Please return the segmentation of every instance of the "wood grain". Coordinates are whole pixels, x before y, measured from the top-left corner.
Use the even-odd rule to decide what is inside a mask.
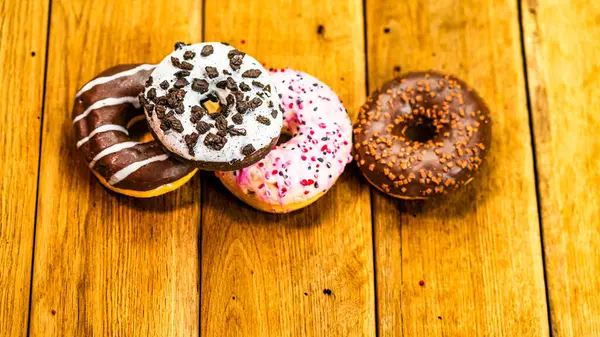
[[[46,48],[48,5],[47,1],[32,2],[15,0],[8,0],[0,3],[0,84],[3,88],[0,92],[0,179],[0,337],[25,336],[27,328],[31,275],[31,268],[34,233],[35,210],[39,155],[40,119],[43,94],[44,71]]]
[[[600,139],[597,132],[600,127],[600,100],[597,95],[600,81],[600,3],[579,0],[570,2],[550,1],[523,1],[524,34],[534,130],[543,230],[546,268],[553,337],[575,336],[600,336],[600,253],[600,189]]]
[[[369,83],[371,91],[401,71],[436,69],[457,74],[477,89],[490,106],[493,122],[493,138],[489,160],[476,181],[460,192],[445,200],[433,200],[422,204],[398,202],[374,191],[375,256],[378,303],[378,323],[380,336],[545,336],[549,334],[533,165],[520,43],[517,2],[511,1],[490,1],[412,0],[399,3],[380,0],[367,0],[368,54]]]
[[[70,116],[74,94],[85,82],[107,67],[120,63],[157,62],[172,50],[174,41],[198,41],[201,36],[201,1],[183,0],[171,3],[155,0],[121,3],[109,0],[86,1],[54,0],[52,4],[46,101],[42,139],[41,168],[30,329],[30,336],[199,336],[199,271],[198,244],[200,212],[199,200],[200,194],[199,180],[195,179],[175,192],[149,200],[138,200],[117,195],[106,190],[89,171],[75,147],[74,133]]]
[[[288,215],[269,215],[252,209],[236,199],[211,175],[207,175],[203,189],[202,228],[202,273],[201,326],[202,336],[374,336],[374,294],[370,205],[367,185],[361,183],[354,168],[351,164],[341,179],[326,196],[307,208]],[[279,68],[288,66],[314,74],[337,91],[353,115],[364,99],[365,85],[362,5],[360,1],[269,1],[249,0],[230,2],[206,0],[206,40],[226,41],[271,66]],[[324,288],[332,291],[331,295],[324,294]],[[322,34],[318,34],[318,26],[323,25]]]

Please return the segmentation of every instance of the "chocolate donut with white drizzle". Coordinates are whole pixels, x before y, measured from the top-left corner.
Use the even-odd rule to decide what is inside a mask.
[[[73,109],[73,122],[77,140],[77,144],[91,170],[105,187],[122,194],[137,197],[153,197],[169,192],[179,187],[193,176],[197,169],[188,164],[180,162],[165,152],[157,141],[141,142],[134,141],[130,138],[129,129],[135,122],[145,119],[137,95],[144,90],[144,86],[152,83],[151,73],[156,66],[142,63],[142,65],[120,65],[107,69],[85,85],[77,92]]]

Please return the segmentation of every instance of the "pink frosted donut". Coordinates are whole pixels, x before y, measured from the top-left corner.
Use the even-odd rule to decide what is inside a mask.
[[[277,213],[286,213],[306,206],[314,202],[327,192],[342,173],[347,163],[351,162],[352,136],[352,124],[339,98],[328,86],[311,75],[290,69],[271,71],[272,80],[279,94],[283,108],[283,123],[282,134],[292,137],[287,141],[275,146],[267,156],[255,164],[237,171],[217,172],[217,176],[230,191],[243,201],[255,208],[266,212]]]

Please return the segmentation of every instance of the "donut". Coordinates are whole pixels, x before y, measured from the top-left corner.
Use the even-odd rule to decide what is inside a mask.
[[[239,170],[227,172],[216,172],[217,176],[230,191],[240,199],[258,210],[274,213],[284,213],[296,210],[313,203],[328,191],[342,173],[347,163],[351,162],[352,140],[352,124],[342,103],[338,97],[328,86],[312,76],[302,72],[283,68],[281,71],[272,71],[271,76],[284,106],[282,135],[287,135],[290,139],[278,145],[263,159],[251,166]]]
[[[252,57],[224,43],[202,43],[190,45],[177,44],[176,49],[161,62],[152,73],[149,83],[140,97],[140,103],[144,106],[150,130],[162,144],[165,150],[203,170],[235,170],[251,165],[265,156],[277,142],[282,124],[282,115],[279,106],[280,102],[267,71]],[[218,102],[218,108],[211,110],[210,102]]]
[[[135,141],[130,135],[130,128],[137,122],[145,119],[138,97],[155,66],[147,64],[131,64],[129,65],[118,65],[106,70],[82,87],[76,94],[72,116],[77,141],[76,146],[82,153],[91,170],[101,183],[109,189],[121,194],[141,198],[154,197],[176,189],[189,180],[197,170],[193,165],[179,161],[164,151],[158,142],[147,136],[145,142]]]
[[[482,98],[463,81],[453,76],[436,72],[412,72],[384,84],[380,90],[374,92],[360,110],[358,121],[354,128],[354,157],[362,173],[371,184],[383,192],[397,198],[410,199],[426,199],[435,195],[444,195],[470,182],[481,165],[489,148],[491,137],[491,121],[488,108]]]

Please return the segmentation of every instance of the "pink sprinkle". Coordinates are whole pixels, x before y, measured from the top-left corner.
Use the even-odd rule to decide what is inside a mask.
[[[309,194],[309,191],[304,191],[305,196],[306,195]]]
[[[302,179],[300,182],[302,186],[308,186],[314,184],[314,180],[310,179],[306,180],[308,179]]]
[[[311,100],[310,99],[309,104],[312,104],[314,102]]]
[[[348,145],[348,143],[349,142],[345,141],[344,140],[343,145]]]
[[[314,135],[314,131],[312,129],[310,132],[310,135]]]
[[[280,69],[281,72],[285,72],[285,69],[283,68]]]
[[[265,187],[265,184],[264,183],[258,186],[260,187],[257,188],[261,189]]]
[[[321,151],[321,152],[328,151],[328,148],[326,144],[322,146]]]
[[[276,175],[278,172],[278,170],[274,169],[272,172],[273,175]]]
[[[302,148],[302,152],[304,153],[308,152],[308,149],[306,148]]]
[[[312,160],[313,162],[317,160],[316,159],[313,155],[311,158],[311,162]]]
[[[319,127],[325,129],[326,128],[326,124],[324,123],[319,123]]]
[[[258,165],[259,167],[263,167],[264,165],[264,163],[263,162],[259,162]]]
[[[304,155],[302,155],[301,158],[302,160],[306,160],[308,158]]]
[[[288,106],[290,109],[293,108],[293,103],[290,103]]]
[[[56,315],[56,310],[52,309],[51,311],[52,315]]]
[[[243,44],[247,43],[246,42],[246,41],[242,39],[241,42]]]

